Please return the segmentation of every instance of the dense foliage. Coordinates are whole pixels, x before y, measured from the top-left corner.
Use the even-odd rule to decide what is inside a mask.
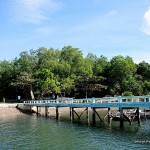
[[[109,62],[106,57],[102,56],[98,57],[90,52],[84,59],[82,52],[78,48],[74,48],[71,46],[66,46],[59,50],[55,50],[52,48],[48,49],[43,47],[36,50],[25,51],[20,54],[19,58],[15,58],[13,61],[4,60],[0,62],[0,99],[6,98],[7,99],[16,99],[18,94],[24,99],[41,99],[45,96],[56,98],[58,96],[83,97],[101,97],[107,95],[146,95],[150,94],[150,64],[145,62],[144,61],[138,64],[134,63],[131,57],[115,56]]]

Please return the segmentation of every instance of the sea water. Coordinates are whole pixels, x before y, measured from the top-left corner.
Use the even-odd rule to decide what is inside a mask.
[[[127,123],[125,123],[125,126],[122,130],[119,126],[119,123],[115,122],[109,125],[104,123],[97,123],[97,126],[93,126],[78,122],[71,123],[67,120],[61,120],[57,121],[54,119],[42,117],[39,117],[35,115],[31,115],[21,114],[23,115],[7,116],[0,116],[0,150],[130,150],[134,149],[139,150],[150,150],[150,120],[145,121],[145,120],[141,121],[140,127],[135,121],[131,126]]]

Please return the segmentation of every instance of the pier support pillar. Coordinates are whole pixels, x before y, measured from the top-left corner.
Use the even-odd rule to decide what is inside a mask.
[[[123,128],[123,108],[120,107],[119,109],[120,113],[120,127]]]
[[[87,123],[90,124],[89,115],[89,108],[87,106],[86,110],[87,116]]]
[[[96,123],[96,117],[95,112],[95,108],[92,108],[92,124],[95,125]]]
[[[38,110],[39,112],[39,107],[37,105],[37,109],[36,114],[38,115],[39,114]]]
[[[59,116],[59,111],[57,106],[56,108],[56,120],[58,120]]]
[[[72,108],[70,106],[70,120],[72,123]]]
[[[72,108],[72,121],[74,121],[74,108]]]
[[[45,110],[45,117],[48,117],[48,107],[46,105]]]
[[[30,111],[32,114],[32,106],[30,106]]]
[[[108,123],[110,123],[111,118],[110,113],[111,109],[109,107],[108,110]]]
[[[139,125],[140,123],[140,116],[139,109],[138,107],[136,112],[137,114],[137,121]]]
[[[73,122],[74,120],[74,108],[70,107],[70,121]]]
[[[145,120],[147,120],[146,111],[146,109],[144,109],[144,116]]]

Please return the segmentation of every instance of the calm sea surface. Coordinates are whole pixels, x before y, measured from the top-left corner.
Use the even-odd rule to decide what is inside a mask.
[[[140,126],[138,126],[136,121],[131,127],[126,122],[124,129],[120,129],[118,123],[114,122],[110,125],[103,123],[98,123],[98,126],[94,127],[79,123],[74,123],[72,124],[68,121],[63,120],[59,121],[54,120],[49,118],[47,119],[43,117],[38,117],[34,115],[20,115],[16,116],[0,116],[0,150],[130,150],[134,149],[139,150],[150,150],[150,121],[142,121]]]

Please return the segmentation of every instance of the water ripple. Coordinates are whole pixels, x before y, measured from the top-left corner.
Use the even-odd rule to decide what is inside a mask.
[[[47,119],[34,116],[24,115],[15,117],[0,117],[0,149],[18,150],[22,149],[25,150],[59,150],[57,149],[64,150],[78,150],[76,149],[83,150],[104,150],[108,149],[113,150],[119,149],[123,150],[130,149],[144,150],[149,149],[150,145],[149,140],[150,142],[150,121],[142,122],[142,126],[138,127],[135,123],[132,127],[127,125],[125,129],[121,130],[118,126],[118,124],[110,127],[90,127],[82,125],[77,124],[73,124],[65,122],[56,122],[55,120]],[[140,143],[140,141],[145,141],[145,143]]]

